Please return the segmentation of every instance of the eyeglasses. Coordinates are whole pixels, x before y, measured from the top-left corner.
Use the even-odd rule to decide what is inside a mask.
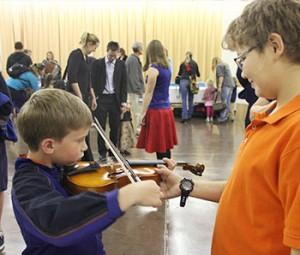
[[[237,65],[241,70],[243,69],[244,61],[245,61],[247,56],[250,52],[256,48],[257,48],[257,46],[253,46],[255,47],[252,47],[243,53],[241,54],[236,58],[234,58],[234,60]]]

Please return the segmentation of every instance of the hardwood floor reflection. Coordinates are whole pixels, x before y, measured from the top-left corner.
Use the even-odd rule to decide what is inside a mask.
[[[104,244],[108,255],[161,255],[165,254],[172,255],[209,255],[215,215],[218,204],[191,198],[188,198],[187,205],[183,208],[179,207],[179,198],[168,201],[163,207],[158,209],[138,207],[132,209],[107,230],[103,234]],[[203,163],[207,167],[202,177],[198,177],[177,167],[176,171],[183,176],[193,178],[202,178],[212,180],[223,180],[228,177],[235,157],[235,153],[238,148],[244,131],[242,115],[234,122],[220,125],[208,124],[203,119],[194,119],[187,123],[182,124],[177,119],[176,124],[179,144],[172,152],[172,157],[177,160],[184,160],[191,163]],[[11,178],[14,170],[14,162],[15,154],[13,150],[24,152],[25,148],[21,145],[9,145],[9,188],[6,194],[6,200],[3,218],[3,225],[6,240],[6,255],[13,255],[20,254],[24,247],[24,243],[13,215],[10,197]],[[141,150],[133,149],[131,158],[155,159],[155,154],[148,154]],[[93,131],[91,137],[93,144],[93,151],[96,152],[95,132]],[[95,152],[95,158],[99,157]]]

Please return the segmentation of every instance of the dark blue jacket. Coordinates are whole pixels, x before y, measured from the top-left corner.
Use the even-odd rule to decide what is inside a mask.
[[[101,240],[101,232],[110,225],[123,214],[118,205],[118,191],[116,190],[102,194],[87,192],[73,196],[69,196],[61,184],[61,172],[59,168],[50,168],[33,162],[29,159],[23,158],[18,158],[15,165],[16,171],[13,179],[12,190],[12,200],[14,212],[26,244],[26,248],[22,254],[25,255],[101,255],[105,254]]]

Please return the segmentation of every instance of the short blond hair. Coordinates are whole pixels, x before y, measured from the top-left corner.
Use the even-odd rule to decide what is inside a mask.
[[[268,40],[269,35],[272,33],[276,33],[280,34],[285,45],[285,55],[293,62],[300,63],[300,0],[255,0],[246,6],[241,16],[234,20],[230,25],[223,39],[222,47],[226,49],[235,50],[239,47],[256,47],[261,53],[263,50]]]
[[[31,151],[38,151],[42,139],[51,138],[61,141],[70,131],[90,127],[92,123],[92,113],[82,100],[68,92],[58,89],[43,89],[34,93],[21,109],[17,119],[17,126],[21,136]]]
[[[89,42],[90,43],[93,45],[99,44],[100,42],[99,38],[94,34],[86,32],[84,32],[81,37],[80,39],[80,43],[82,46],[86,46]]]

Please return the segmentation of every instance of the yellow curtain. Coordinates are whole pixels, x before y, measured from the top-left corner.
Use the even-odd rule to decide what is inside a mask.
[[[32,50],[32,56],[33,62],[42,62],[48,50],[53,51],[56,58],[64,69],[69,53],[75,48],[80,47],[79,40],[82,33],[86,31],[97,35],[101,42],[94,57],[100,57],[105,55],[107,41],[111,40],[118,41],[123,48],[130,54],[133,41],[141,41],[146,46],[153,39],[161,40],[164,45],[168,50],[169,56],[173,61],[174,70],[174,78],[187,50],[192,51],[194,60],[198,62],[201,73],[201,79],[205,80],[210,76],[211,68],[211,59],[216,56],[221,57],[221,42],[223,23],[222,1],[152,1],[148,0],[132,1],[45,1],[0,1],[0,7],[1,11],[0,20],[1,33],[0,42],[2,54],[1,59],[3,70],[5,69],[7,57],[12,53],[15,41],[22,41],[25,48]]]

